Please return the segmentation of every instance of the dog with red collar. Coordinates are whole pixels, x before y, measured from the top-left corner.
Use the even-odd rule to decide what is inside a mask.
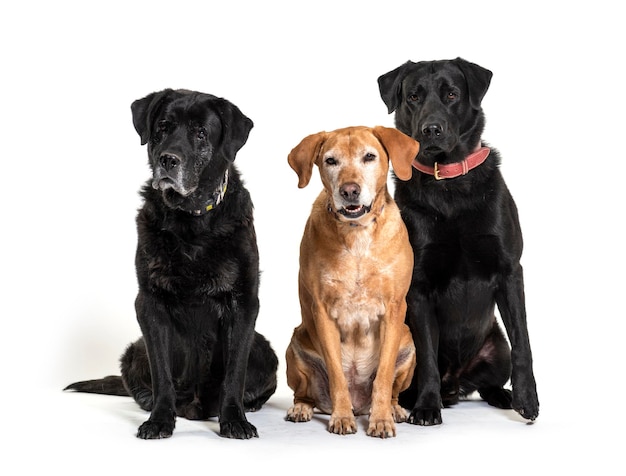
[[[460,58],[451,60],[408,62],[378,78],[380,94],[390,113],[395,113],[396,128],[420,142],[419,152],[413,162],[414,172],[408,181],[396,179],[394,197],[407,226],[414,253],[413,279],[407,298],[407,322],[411,328],[417,351],[417,364],[411,387],[400,395],[400,405],[412,409],[408,422],[421,425],[436,425],[442,422],[441,409],[476,391],[490,404],[499,408],[513,408],[526,420],[535,420],[540,412],[526,315],[521,258],[523,241],[516,205],[499,170],[500,154],[481,140],[486,118],[480,104],[491,82],[492,71]],[[506,329],[510,347],[496,319],[496,306]],[[510,379],[512,389],[505,388]]]

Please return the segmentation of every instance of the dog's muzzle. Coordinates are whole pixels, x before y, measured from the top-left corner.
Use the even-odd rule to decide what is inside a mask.
[[[159,157],[154,167],[152,185],[154,189],[162,191],[172,189],[177,193],[184,197],[188,196],[195,191],[196,187],[185,183],[184,176],[184,165],[182,160],[178,155],[169,153],[162,153]]]
[[[361,187],[358,183],[350,182],[346,183],[342,184],[338,191],[340,195],[335,197],[335,204],[337,208],[337,213],[350,220],[358,219],[371,211],[371,203],[369,206],[361,203],[362,198]]]

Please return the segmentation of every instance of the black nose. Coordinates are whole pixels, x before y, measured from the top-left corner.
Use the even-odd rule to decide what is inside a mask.
[[[427,123],[422,126],[422,134],[427,138],[432,139],[441,136],[444,131],[444,127],[441,123],[434,122],[430,123]]]
[[[159,158],[160,165],[164,170],[168,171],[168,172],[177,167],[181,163],[180,158],[173,154],[163,153]]]
[[[356,201],[360,194],[360,186],[355,183],[347,183],[342,185],[340,189],[340,193],[342,197],[346,200],[351,201]]]

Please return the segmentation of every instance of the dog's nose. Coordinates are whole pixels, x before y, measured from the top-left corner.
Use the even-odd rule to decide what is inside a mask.
[[[347,183],[342,185],[340,189],[340,193],[343,198],[348,201],[355,201],[359,198],[360,192],[360,186],[355,183]]]
[[[426,137],[432,139],[441,136],[444,130],[444,126],[440,123],[436,122],[430,122],[432,123],[427,123],[422,126],[422,134]]]
[[[181,161],[179,157],[173,154],[167,153],[163,153],[159,158],[160,166],[166,171],[170,171],[175,168],[179,165]]]

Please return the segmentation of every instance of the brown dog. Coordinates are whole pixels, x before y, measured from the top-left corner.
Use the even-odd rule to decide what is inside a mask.
[[[287,412],[287,420],[297,422],[310,421],[314,408],[330,415],[329,432],[348,435],[357,431],[355,416],[370,413],[367,435],[380,437],[395,436],[395,422],[404,422],[407,414],[398,403],[398,394],[410,384],[415,365],[415,349],[409,328],[404,322],[407,305],[405,298],[410,285],[413,266],[413,254],[406,229],[398,209],[387,188],[389,159],[399,179],[408,180],[412,173],[411,164],[419,149],[419,143],[397,130],[380,126],[375,128],[353,127],[310,135],[290,152],[288,162],[298,175],[300,189],[309,183],[314,163],[318,166],[324,189],[315,201],[302,238],[300,252],[299,293],[303,322],[295,329],[286,353],[287,381],[294,394],[294,404]]]

